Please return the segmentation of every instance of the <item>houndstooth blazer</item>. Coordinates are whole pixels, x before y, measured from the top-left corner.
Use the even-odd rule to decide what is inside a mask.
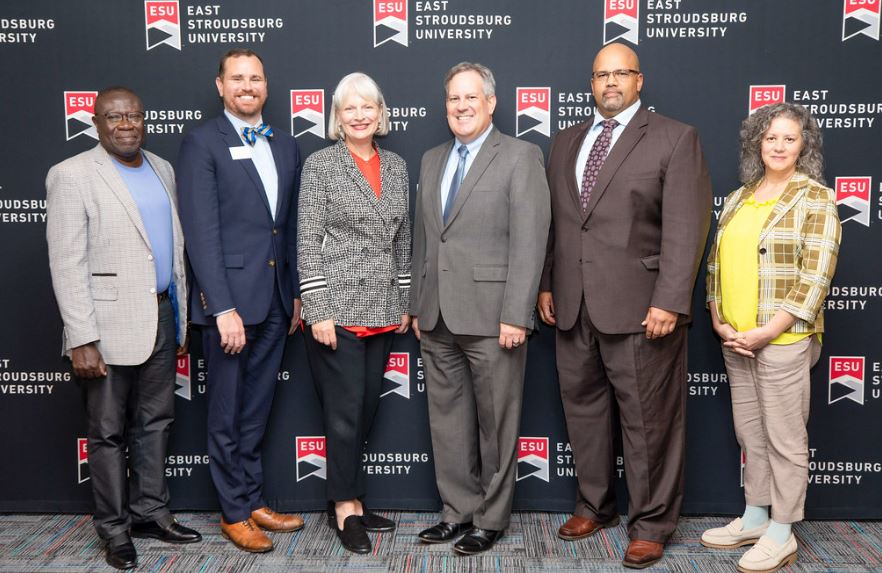
[[[156,338],[158,308],[155,267],[149,241],[138,207],[104,148],[100,144],[52,167],[47,176],[47,237],[50,268],[55,295],[64,325],[62,353],[69,355],[72,348],[95,341],[106,363],[114,365],[138,365],[146,361],[153,352]],[[180,333],[186,332],[187,281],[184,260],[184,240],[178,217],[174,175],[170,163],[143,149],[144,156],[163,184],[170,200],[173,228],[173,279],[179,304],[178,327]]]
[[[399,323],[409,306],[410,268],[411,260],[408,209],[409,186],[407,168],[403,159],[394,153],[378,148],[381,168],[381,195],[379,199],[359,169],[345,144],[340,141],[307,157],[302,171],[298,215],[298,267],[304,319],[309,325],[331,318],[340,326],[382,327]]]

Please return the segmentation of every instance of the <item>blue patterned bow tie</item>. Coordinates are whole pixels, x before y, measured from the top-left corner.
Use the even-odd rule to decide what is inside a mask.
[[[242,130],[244,138],[252,147],[256,142],[257,135],[263,136],[268,139],[273,138],[273,129],[267,124],[263,123],[256,127],[243,127]]]

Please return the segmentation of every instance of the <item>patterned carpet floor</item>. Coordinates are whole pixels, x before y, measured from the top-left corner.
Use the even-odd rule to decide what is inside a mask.
[[[624,523],[577,543],[558,540],[556,530],[569,516],[556,513],[514,513],[510,529],[493,550],[481,556],[461,557],[454,554],[448,545],[425,545],[418,542],[415,534],[436,522],[437,513],[385,512],[399,524],[396,533],[372,535],[374,552],[361,557],[347,552],[341,546],[320,513],[305,514],[306,527],[298,533],[271,534],[276,549],[269,554],[253,555],[238,551],[219,534],[217,513],[179,513],[178,521],[203,533],[203,543],[177,547],[152,540],[134,540],[139,554],[139,572],[160,573],[181,572],[218,573],[322,572],[373,573],[385,572],[426,573],[550,572],[554,573],[626,571],[620,563],[628,541]],[[87,515],[0,515],[0,573],[72,573],[113,570],[104,563],[102,547]],[[882,522],[841,522],[819,521],[800,523],[795,530],[801,548],[796,564],[782,571],[789,573],[850,572],[882,572]],[[726,523],[727,517],[682,518],[677,531],[667,547],[665,559],[648,570],[656,573],[677,572],[703,573],[732,572],[742,551],[707,550],[698,543],[702,530]]]

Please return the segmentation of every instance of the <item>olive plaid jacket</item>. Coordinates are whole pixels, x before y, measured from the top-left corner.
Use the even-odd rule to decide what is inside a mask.
[[[836,267],[841,236],[841,229],[833,191],[803,174],[796,173],[774,207],[760,234],[758,244],[744,247],[757,249],[759,282],[757,325],[762,326],[768,323],[780,308],[798,319],[787,332],[796,333],[819,333],[824,331],[822,306],[829,289]],[[726,198],[713,244],[709,253],[706,279],[707,305],[715,304],[719,316],[722,316],[719,267],[718,261],[720,241],[728,223],[754,191],[758,184],[751,184],[734,191]]]

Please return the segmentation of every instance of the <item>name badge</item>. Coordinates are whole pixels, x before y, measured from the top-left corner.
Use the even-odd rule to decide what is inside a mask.
[[[242,146],[234,146],[229,148],[230,153],[233,160],[252,159],[253,157],[253,148],[244,145]]]

